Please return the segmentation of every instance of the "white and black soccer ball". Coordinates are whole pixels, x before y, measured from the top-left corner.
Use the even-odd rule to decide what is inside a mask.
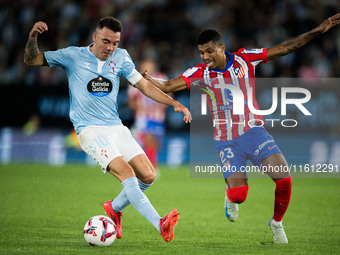
[[[86,223],[84,227],[84,235],[85,239],[90,245],[95,246],[108,246],[112,244],[115,240],[117,231],[116,232],[116,227],[114,223],[111,219],[106,216],[100,215],[96,216],[94,216],[89,219]]]

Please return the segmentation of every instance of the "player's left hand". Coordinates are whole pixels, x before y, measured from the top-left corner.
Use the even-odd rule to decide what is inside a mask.
[[[182,112],[184,114],[184,118],[182,119],[186,122],[184,123],[190,123],[191,121],[191,114],[189,110],[179,102],[177,100],[176,103],[174,105],[174,110],[177,112]]]
[[[144,71],[140,74],[146,79],[147,79],[151,77],[147,72],[147,70]]]
[[[321,33],[324,33],[334,26],[340,24],[340,13],[337,14],[327,19],[317,27]]]

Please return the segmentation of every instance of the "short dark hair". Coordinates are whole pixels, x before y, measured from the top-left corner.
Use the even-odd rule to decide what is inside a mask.
[[[199,35],[197,39],[197,43],[198,45],[202,45],[209,42],[209,41],[213,41],[215,43],[219,43],[217,44],[221,45],[223,44],[221,35],[217,30],[213,29],[207,29],[203,31],[199,34]]]
[[[99,20],[99,22],[97,24],[97,28],[101,29],[105,27],[106,27],[114,32],[121,32],[123,31],[123,27],[121,22],[117,19],[113,17],[108,16]]]

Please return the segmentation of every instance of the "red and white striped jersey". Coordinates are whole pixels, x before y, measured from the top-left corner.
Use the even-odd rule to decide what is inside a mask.
[[[226,70],[209,69],[205,63],[200,64],[185,71],[180,77],[184,79],[187,84],[188,89],[199,80],[200,86],[209,99],[207,102],[211,112],[214,125],[214,140],[219,141],[229,141],[235,139],[240,136],[258,123],[263,123],[263,119],[262,115],[256,115],[251,112],[248,105],[249,100],[248,95],[250,90],[254,109],[259,109],[257,101],[255,97],[255,66],[261,63],[267,63],[267,48],[247,50],[243,48],[233,53],[226,53],[230,59],[225,69]],[[244,115],[233,114],[233,97],[230,90],[222,85],[230,85],[235,86],[242,91],[244,98]]]

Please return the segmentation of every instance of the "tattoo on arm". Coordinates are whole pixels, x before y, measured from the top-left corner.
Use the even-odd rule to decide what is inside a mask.
[[[283,56],[292,52],[304,46],[305,45],[320,33],[314,29],[310,31],[296,37],[292,38],[289,39],[271,48],[269,48],[270,52],[268,55],[268,60],[270,60]]]
[[[291,52],[300,48],[304,46],[305,45],[316,36],[317,36],[318,33],[313,33],[315,32],[311,31],[296,37],[288,40],[282,43],[282,47],[283,46],[288,50],[286,51]]]
[[[33,37],[35,38],[29,38],[26,45],[25,49],[25,53],[24,55],[25,59],[28,63],[32,61],[38,56],[39,52],[38,46],[37,43],[37,37]]]

